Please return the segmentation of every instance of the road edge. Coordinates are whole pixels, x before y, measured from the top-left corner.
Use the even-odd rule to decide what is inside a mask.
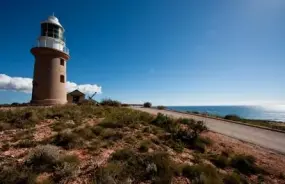
[[[183,114],[187,114],[191,115],[196,116],[207,118],[223,121],[227,122],[232,123],[243,125],[251,127],[255,127],[258,128],[272,131],[276,132],[283,133],[285,134],[285,131],[276,129],[274,129],[267,127],[255,125],[251,124],[243,123],[237,121],[229,120],[221,118],[214,117],[202,115],[201,114],[197,114],[191,113],[180,111],[169,109],[162,109],[166,111],[179,113]],[[160,111],[160,109],[154,108],[150,108],[153,109]],[[143,108],[145,107],[141,107],[139,108]]]

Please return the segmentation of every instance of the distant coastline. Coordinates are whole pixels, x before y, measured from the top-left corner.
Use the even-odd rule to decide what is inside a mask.
[[[274,121],[285,122],[285,109],[274,109],[266,108],[259,106],[254,106],[226,105],[221,105],[217,106],[212,105],[214,106],[167,106],[168,110],[169,109],[185,112],[189,111],[192,112],[197,112],[202,114],[206,114],[213,115],[219,117],[223,117],[230,114],[239,116],[239,117],[247,119],[262,120]]]

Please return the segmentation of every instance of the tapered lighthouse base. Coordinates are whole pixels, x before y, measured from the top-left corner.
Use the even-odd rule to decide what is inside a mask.
[[[69,58],[69,55],[61,51],[55,49],[43,47],[35,47],[30,50],[35,57],[34,73],[33,82],[33,88],[32,95],[31,104],[38,105],[54,105],[67,104],[66,78],[66,62]]]
[[[52,99],[47,99],[43,100],[31,100],[31,104],[36,105],[45,105],[43,106],[48,105],[46,106],[55,105],[62,105],[67,103],[68,102],[64,100]]]

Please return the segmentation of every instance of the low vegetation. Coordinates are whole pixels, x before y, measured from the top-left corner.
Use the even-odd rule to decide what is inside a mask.
[[[166,107],[161,105],[156,107],[158,108],[156,109],[162,110],[166,109]]]
[[[209,183],[222,184],[222,178],[215,168],[209,165],[201,164],[191,166],[187,165],[183,168],[182,172],[183,176],[187,177],[192,183],[205,183],[205,184]]]
[[[151,108],[152,106],[153,105],[149,102],[145,102],[143,105],[143,107],[147,108]]]
[[[95,183],[138,183],[144,181],[150,181],[154,183],[171,183],[172,179],[174,176],[176,171],[176,167],[174,163],[170,159],[169,155],[164,152],[157,152],[144,154],[140,154],[128,149],[122,149],[124,150],[119,150],[112,154],[110,161],[106,166],[101,168],[94,173],[94,179]]]
[[[201,135],[208,129],[203,122],[190,119],[174,119],[163,114],[153,115],[121,106],[121,103],[108,99],[101,102],[99,106],[92,104],[82,104],[78,106],[36,107],[30,107],[5,110],[0,110],[0,121],[2,137],[0,156],[0,183],[8,184],[27,183],[51,183],[78,183],[82,182],[106,184],[119,183],[185,183],[189,182],[206,184],[211,183],[220,184],[247,183],[253,175],[264,176],[268,174],[263,168],[257,165],[254,157],[248,155],[215,153],[211,153],[211,146],[215,143],[210,139]],[[278,173],[278,177],[281,181],[282,176]]]
[[[9,184],[16,183],[36,183],[36,179],[38,174],[42,172],[53,172],[53,174],[49,181],[53,182],[57,182],[65,178],[65,179],[75,177],[77,172],[79,168],[78,166],[80,161],[77,156],[73,155],[68,155],[58,149],[58,147],[50,145],[46,145],[42,146],[38,146],[32,150],[30,152],[22,165],[18,165],[17,163],[9,164],[11,165],[6,165],[0,169],[0,179],[1,183],[5,183]]]
[[[122,105],[121,102],[117,101],[118,100],[107,99],[103,99],[100,103],[100,105],[107,106],[111,106],[120,107]]]
[[[230,164],[231,164],[232,167],[237,169],[240,172],[247,175],[256,174],[262,173],[265,172],[264,170],[256,165],[256,161],[254,157],[249,155],[235,155],[231,160]]]
[[[248,119],[239,117],[238,115],[232,114],[227,115],[223,117],[223,116],[216,115],[212,114],[205,113],[194,111],[187,111],[188,113],[195,114],[212,117],[217,118],[225,119],[228,120],[235,121],[246,124],[258,126],[274,129],[284,131],[285,133],[285,129],[284,122],[281,122],[266,120]]]

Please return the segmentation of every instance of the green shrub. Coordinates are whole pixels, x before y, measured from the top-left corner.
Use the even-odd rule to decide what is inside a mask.
[[[111,106],[120,107],[121,106],[121,102],[115,100],[107,99],[103,99],[100,103],[101,105],[106,106]]]
[[[120,149],[122,150],[118,150],[111,155],[111,160],[124,161],[125,161],[132,158],[132,156],[133,158],[135,154],[132,150],[128,149]]]
[[[143,107],[148,108],[149,108],[153,105],[149,102],[145,102],[143,105]]]
[[[196,121],[198,122],[193,122],[188,125],[191,130],[192,128],[193,137],[195,138],[199,136],[199,134],[201,134],[203,132],[208,130],[203,121]]]
[[[98,126],[100,126],[104,128],[122,128],[123,126],[123,124],[118,123],[108,120],[103,120],[103,122],[99,123]]]
[[[125,183],[128,179],[132,178],[132,183],[138,183],[151,180],[153,184],[154,183],[168,183],[170,184],[173,176],[176,171],[176,167],[171,161],[166,153],[137,154],[133,151],[126,149],[122,149],[124,150],[119,150],[112,154],[111,158],[111,162],[103,169],[107,175],[111,175],[111,178],[116,179],[116,183]],[[109,170],[111,165],[114,170],[116,174],[115,178],[111,173],[106,173],[105,169]],[[114,164],[117,166],[120,166],[119,169],[116,167],[114,169]]]
[[[225,176],[223,180],[224,184],[248,184],[248,181],[243,177],[237,173],[236,172],[232,172],[234,173]]]
[[[158,115],[156,117],[151,123],[166,130],[166,131],[171,133],[175,133],[179,130],[179,126],[175,121],[175,120],[167,116],[162,114],[163,113],[158,113]]]
[[[85,127],[75,129],[74,132],[76,134],[82,138],[88,140],[89,140],[93,138],[94,138],[95,135],[92,130],[90,126],[83,126]]]
[[[77,165],[81,162],[80,161],[77,155],[64,155],[60,157],[60,162],[63,163],[64,162]]]
[[[236,115],[233,115],[229,114],[231,115],[226,115],[224,118],[224,119],[236,121],[240,121],[242,119],[240,117]]]
[[[137,140],[132,136],[128,136],[124,138],[124,141],[129,144],[133,145],[136,144]]]
[[[161,105],[156,107],[158,108],[156,109],[162,110],[166,109],[166,107]]]
[[[1,151],[5,151],[9,150],[10,146],[10,144],[8,143],[4,143],[1,148]]]
[[[78,166],[80,162],[77,156],[75,155],[64,155],[66,154],[60,152],[60,150],[55,146],[49,145],[45,145],[43,146],[38,146],[31,151],[25,163],[26,166],[35,172],[39,173],[42,172],[53,172],[53,179],[58,183],[62,178],[71,177],[75,176],[78,170]]]
[[[206,150],[206,144],[202,141],[201,141],[200,137],[198,137],[194,139],[189,141],[188,146],[189,147],[198,151],[202,153],[204,153]]]
[[[137,124],[148,124],[152,121],[153,117],[151,114],[144,112],[134,110],[126,108],[119,108],[121,109],[116,108],[112,108],[111,110],[110,108],[110,113],[108,114],[104,120],[104,122],[111,122],[117,126],[129,126]]]
[[[115,141],[119,140],[123,138],[123,134],[119,132],[112,129],[108,129],[110,128],[106,129],[101,133],[101,136],[105,139]]]
[[[96,127],[92,127],[91,129],[94,134],[98,136],[105,130],[103,128],[99,126],[94,126]]]
[[[211,142],[209,139],[201,138],[199,136],[202,132],[207,130],[207,128],[201,120],[197,122],[193,120],[181,119],[175,120],[164,115],[160,113],[159,112],[157,116],[156,117],[151,123],[157,126],[162,128],[166,131],[170,133],[171,134],[167,137],[164,136],[163,138],[166,139],[168,144],[174,149],[179,152],[183,150],[184,146],[188,146],[187,147],[196,149],[202,152],[204,152],[206,148],[206,145],[211,144]],[[187,125],[186,127],[182,128],[180,127],[181,123]],[[172,139],[171,141],[168,139]]]
[[[26,108],[24,109],[17,109],[4,111],[0,111],[0,115],[1,129],[6,130],[6,129],[17,128],[25,128],[34,127],[36,123],[40,120],[36,111],[30,108]]]
[[[285,174],[281,172],[280,171],[279,178],[284,180],[285,178]]]
[[[150,141],[143,141],[140,143],[139,150],[141,152],[148,152],[150,145],[151,144]]]
[[[35,183],[36,178],[36,174],[26,167],[24,167],[20,165],[13,165],[9,166],[5,166],[0,168],[0,183],[3,184],[14,184]]]
[[[262,172],[262,169],[257,166],[256,166],[255,162],[255,158],[253,156],[247,155],[236,155],[231,159],[231,163],[230,163],[233,168],[235,168],[242,173],[248,175],[252,174],[256,174]]]
[[[198,137],[199,140],[206,145],[212,145],[213,143],[213,142],[210,138],[206,137]]]
[[[158,152],[160,153],[155,153],[150,156],[149,163],[151,164],[152,162],[155,167],[156,165],[156,169],[153,169],[147,172],[148,176],[155,176],[154,183],[162,183],[160,184],[166,183],[171,184],[173,176],[176,171],[176,167],[175,166],[169,158],[169,156],[168,154],[163,152]],[[149,164],[148,165],[149,167]]]
[[[12,128],[12,127],[9,123],[1,122],[0,123],[0,131],[2,131],[7,130]]]
[[[177,123],[182,124],[188,125],[192,123],[196,123],[196,121],[192,119],[184,118],[179,118],[178,120],[177,118]]]
[[[20,140],[15,146],[15,147],[20,148],[27,148],[34,147],[38,144],[33,140],[27,139],[25,140]]]
[[[193,111],[189,113],[197,114],[199,114],[201,113],[197,111]]]
[[[152,132],[152,128],[149,126],[148,126],[144,128],[143,131],[145,133],[151,133]]]
[[[210,161],[216,166],[223,169],[224,168],[228,166],[229,164],[229,160],[226,156],[222,155],[214,155],[210,157]]]
[[[98,169],[96,171],[93,175],[93,183],[96,184],[118,184],[129,183],[128,181],[128,177],[124,178],[124,176],[122,176],[123,168],[121,165],[113,163],[108,163],[105,167],[101,167]]]
[[[64,130],[68,128],[73,128],[77,126],[75,122],[72,120],[57,120],[56,122],[52,124],[52,129],[57,132]]]
[[[75,155],[65,155],[61,157],[58,164],[54,167],[54,171],[53,178],[56,182],[58,182],[62,179],[65,178],[69,178],[69,177],[73,178],[74,177],[78,174],[79,168],[78,166],[80,162],[77,156]]]
[[[198,133],[193,131],[194,130],[187,128],[189,129],[180,129],[175,136],[176,141],[180,141],[182,142],[189,148],[195,149],[201,152],[205,152],[206,148],[206,145],[208,145],[210,141],[209,141],[206,139],[200,137]]]
[[[82,146],[83,141],[82,140],[78,135],[74,133],[69,130],[65,130],[65,131],[60,132],[53,138],[52,143],[58,146],[60,146],[67,149],[78,147]]]
[[[59,161],[60,159],[60,151],[56,146],[48,145],[43,145],[45,146],[40,145],[33,149],[29,154],[27,159],[25,163],[27,166],[31,168],[35,171],[52,171],[53,169]]]
[[[183,176],[187,177],[191,182],[192,183],[210,184],[214,183],[215,184],[222,184],[221,177],[218,173],[215,168],[209,165],[199,164],[198,165],[188,166],[190,165],[185,166],[182,170],[182,172]]]

